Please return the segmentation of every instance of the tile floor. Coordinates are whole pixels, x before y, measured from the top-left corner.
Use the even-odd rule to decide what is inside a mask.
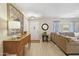
[[[27,53],[24,55],[29,56],[66,56],[54,43],[50,42],[41,42],[39,43],[32,43],[30,49],[29,49],[26,47],[25,51],[26,49],[25,53]]]

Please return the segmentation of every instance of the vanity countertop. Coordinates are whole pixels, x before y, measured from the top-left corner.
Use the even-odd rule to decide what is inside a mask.
[[[7,39],[3,41],[19,41],[29,35],[28,33],[27,35],[25,34],[18,36],[7,36]]]

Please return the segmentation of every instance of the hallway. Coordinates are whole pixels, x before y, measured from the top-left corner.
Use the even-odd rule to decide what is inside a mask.
[[[24,53],[28,53],[24,55],[31,56],[65,56],[65,55],[54,43],[50,42],[43,42],[45,43],[41,42],[39,43],[32,43],[30,49],[27,49],[26,47],[26,52]]]
[[[79,46],[78,42],[79,44],[78,38],[79,40],[79,3],[0,3],[0,52],[1,56],[3,55],[10,56],[8,55],[13,56],[66,56],[54,43],[49,41],[50,42],[41,42],[40,38],[41,39],[43,39],[45,35],[45,38],[50,40],[52,41],[56,41],[54,42],[58,44],[61,49],[65,51],[65,53],[72,54],[78,54],[79,56]],[[31,42],[31,46],[29,49],[27,46],[28,43],[30,45]],[[38,42],[36,43],[33,42]],[[40,40],[40,44],[39,42]]]

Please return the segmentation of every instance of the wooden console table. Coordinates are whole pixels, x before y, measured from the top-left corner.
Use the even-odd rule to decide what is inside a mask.
[[[25,46],[27,43],[30,47],[31,43],[31,35],[21,35],[23,36],[16,38],[18,39],[10,39],[3,41],[3,53],[6,54],[4,53],[13,54],[18,54],[16,55],[21,56],[25,55]]]

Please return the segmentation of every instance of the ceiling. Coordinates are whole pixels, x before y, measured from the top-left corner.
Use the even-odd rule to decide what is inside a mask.
[[[31,13],[43,16],[44,17],[59,18],[57,17],[64,18],[68,18],[79,17],[79,3],[16,3],[14,4],[17,8],[22,9],[23,12],[28,15],[30,13]]]

